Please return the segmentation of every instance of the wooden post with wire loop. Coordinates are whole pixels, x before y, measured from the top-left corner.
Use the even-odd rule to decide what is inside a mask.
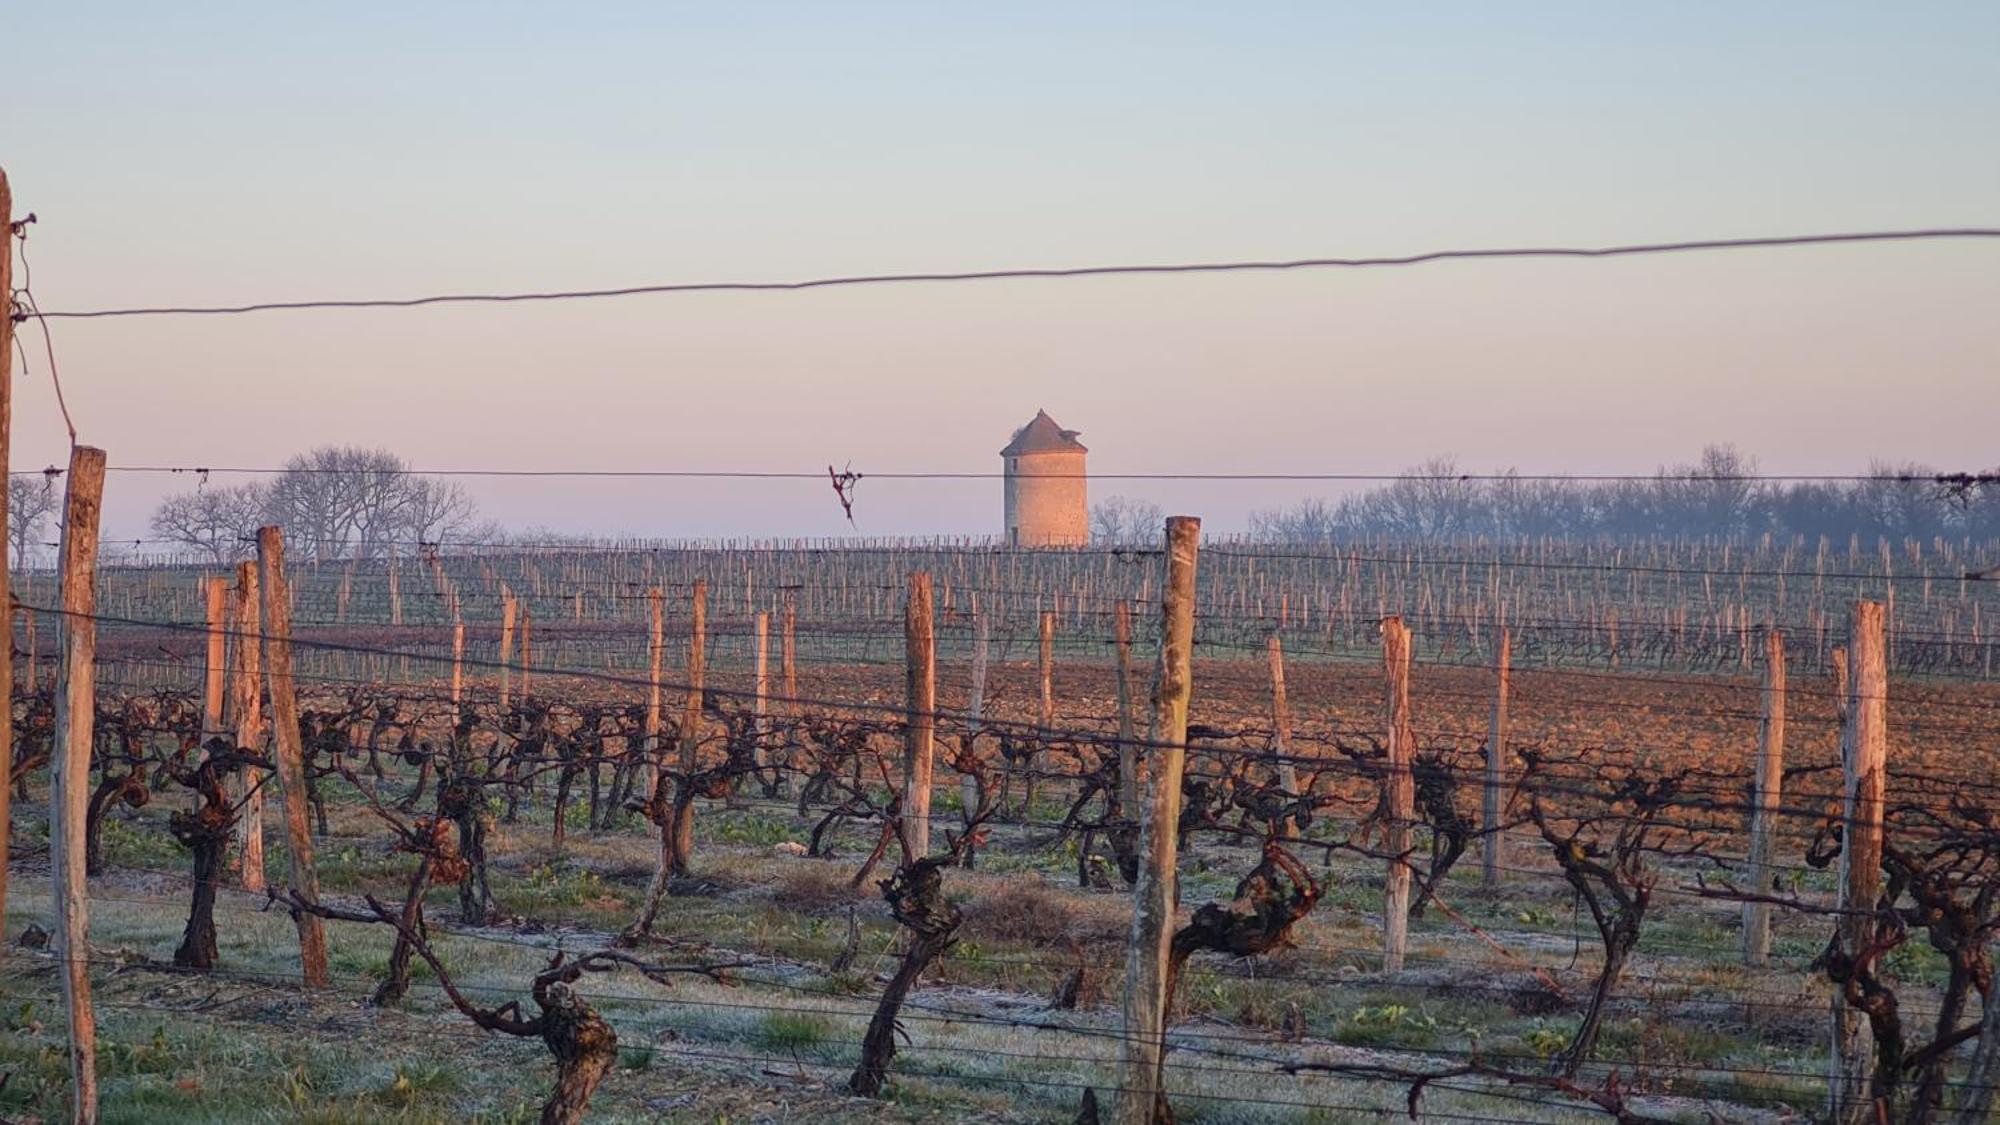
[[[54,939],[67,1015],[72,1088],[72,1120],[83,1125],[97,1121],[96,1025],[89,973],[91,955],[88,933],[86,830],[95,712],[96,568],[106,456],[100,448],[72,447],[68,473],[61,550],[60,660],[57,675],[51,769],[49,841],[56,929]]]
[[[305,762],[292,653],[290,588],[285,569],[285,545],[281,527],[267,526],[257,532],[264,626],[264,658],[278,777],[284,802],[292,891],[311,904],[319,901],[319,884],[310,825]],[[318,915],[296,910],[303,981],[308,989],[331,988],[324,920]]]
[[[1178,837],[1191,687],[1194,604],[1200,521],[1193,517],[1171,517],[1166,523],[1166,567],[1159,655],[1152,696],[1152,713],[1148,736],[1145,801],[1141,831],[1140,857],[1123,1000],[1123,1045],[1114,1120],[1121,1125],[1153,1125],[1163,1085],[1164,1027],[1168,1004],[1168,967],[1177,896]]]

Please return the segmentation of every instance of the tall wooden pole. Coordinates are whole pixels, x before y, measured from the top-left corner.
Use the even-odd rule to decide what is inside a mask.
[[[1125,817],[1138,817],[1141,783],[1141,759],[1136,742],[1131,657],[1131,602],[1120,599],[1115,608],[1115,646],[1121,800]]]
[[[754,619],[755,651],[754,703],[753,708],[753,759],[760,775],[767,769],[769,753],[765,743],[768,728],[769,664],[768,660],[769,640],[769,612],[757,612]]]
[[[1489,888],[1497,887],[1501,880],[1505,855],[1505,835],[1502,827],[1504,798],[1509,752],[1507,743],[1511,661],[1511,632],[1506,626],[1501,626],[1494,654],[1495,695],[1489,723],[1485,780],[1482,805],[1482,830],[1483,834],[1482,871],[1484,885]]]
[[[450,698],[453,710],[453,722],[457,722],[457,712],[462,700],[463,690],[463,659],[465,643],[465,627],[462,620],[453,620],[451,648],[452,656],[452,664]]]
[[[1042,611],[1039,620],[1039,645],[1038,678],[1039,686],[1038,723],[1045,735],[1054,727],[1053,674],[1053,647],[1055,616],[1052,611]]]
[[[1887,673],[1884,604],[1860,600],[1853,604],[1848,651],[1849,672],[1842,729],[1844,778],[1840,908],[1845,911],[1873,912],[1881,897],[1887,730]],[[1848,1008],[1836,992],[1834,1014],[1832,1117],[1839,1122],[1876,1120],[1869,1093],[1874,1051],[1861,1014]],[[1850,957],[1869,947],[1877,938],[1877,924],[1871,913],[1842,913],[1838,925],[1841,948]]]
[[[784,696],[790,709],[794,712],[799,710],[795,669],[795,601],[788,593],[783,609],[782,619],[781,670]]]
[[[207,631],[204,668],[203,717],[203,741],[222,734],[224,729],[224,695],[227,631],[227,580],[217,575],[202,579],[205,607],[205,623]]]
[[[650,795],[657,786],[657,773],[663,764],[661,737],[663,724],[664,618],[663,591],[656,586],[648,590],[649,638],[649,695],[643,730],[644,744],[641,777],[646,782],[645,791]]]
[[[1388,821],[1384,848],[1392,857],[1387,862],[1384,902],[1385,937],[1384,972],[1401,972],[1406,955],[1411,884],[1410,848],[1414,818],[1414,787],[1412,774],[1413,736],[1411,727],[1409,697],[1410,633],[1400,617],[1392,616],[1383,620],[1381,630],[1386,677],[1387,772],[1383,783]]]
[[[1178,894],[1176,863],[1191,683],[1195,579],[1199,545],[1200,519],[1174,516],[1166,524],[1167,571],[1165,579],[1159,655],[1154,682],[1148,744],[1148,785],[1141,830],[1140,861],[1123,1001],[1123,1041],[1118,1098],[1113,1119],[1121,1125],[1152,1125],[1162,1087],[1169,956]]]
[[[263,709],[260,585],[256,563],[239,563],[231,617],[235,640],[231,679],[236,743],[241,747],[260,754],[264,751],[265,731]],[[235,830],[236,847],[242,885],[252,893],[266,890],[263,823],[264,797],[263,777],[245,779],[242,784],[249,786]]]
[[[73,446],[68,469],[61,553],[60,659],[55,694],[49,837],[56,927],[55,951],[62,967],[62,988],[67,1011],[72,1085],[72,1120],[83,1125],[97,1121],[96,1028],[89,975],[88,896],[85,837],[95,710],[96,569],[105,457],[101,449]]]
[[[973,631],[973,648],[971,662],[971,676],[965,749],[971,754],[977,751],[972,741],[982,729],[989,660],[990,621],[975,592],[972,597]],[[961,803],[963,816],[969,820],[975,813],[979,799],[979,783],[975,773],[967,772],[961,776]],[[967,859],[969,864],[974,853],[968,848]]]
[[[280,527],[266,526],[257,532],[264,625],[264,659],[276,753],[277,772],[285,807],[292,890],[309,902],[318,903],[319,887],[310,825],[304,758],[292,657],[290,586],[285,572],[283,535]],[[304,985],[313,989],[330,988],[328,952],[323,918],[300,910],[296,915]]]
[[[520,679],[520,695],[524,702],[530,698],[533,661],[533,618],[527,605],[522,605],[518,612],[518,636],[519,662],[521,670]]]
[[[903,839],[911,857],[922,858],[928,854],[933,768],[936,699],[935,646],[932,575],[919,571],[909,575],[906,608],[906,727],[905,781],[902,814]]]
[[[1292,718],[1288,703],[1282,642],[1277,630],[1270,632],[1267,642],[1267,652],[1271,685],[1271,709],[1273,728],[1274,773],[1278,784],[1287,795],[1295,797],[1300,793],[1292,751]],[[1283,831],[1288,837],[1294,829],[1292,818],[1287,815],[1282,826]]]
[[[1770,895],[1778,870],[1774,863],[1776,823],[1781,803],[1786,712],[1786,658],[1783,634],[1774,625],[1766,630],[1764,679],[1748,859],[1752,891]],[[1769,903],[1749,902],[1743,907],[1743,952],[1745,963],[1756,968],[1767,964],[1770,952],[1772,908]]]
[[[680,735],[679,763],[684,785],[690,784],[699,764],[699,750],[704,700],[706,633],[706,579],[698,578],[694,581],[691,596],[691,620],[686,671],[687,681]],[[673,838],[674,874],[684,874],[692,853],[694,808],[691,802],[685,804],[674,821]]]
[[[10,856],[13,736],[11,720],[0,724],[0,932],[4,932]],[[10,470],[13,337],[14,324],[8,309],[0,309],[0,471]],[[0,299],[11,299],[13,246],[10,185],[4,169],[0,169],[0,237],[7,241],[0,249]],[[11,612],[0,652],[0,700],[8,701],[10,709],[13,692],[13,633]],[[11,564],[5,541],[0,541],[0,607],[12,606]],[[8,490],[0,487],[0,530],[11,527]],[[27,675],[32,692],[35,677],[33,646],[30,642]],[[32,638],[34,626],[33,610],[27,610],[27,628]]]
[[[518,606],[511,592],[502,592],[502,621],[498,652],[499,672],[498,706],[503,718],[510,707],[512,686],[511,671]]]

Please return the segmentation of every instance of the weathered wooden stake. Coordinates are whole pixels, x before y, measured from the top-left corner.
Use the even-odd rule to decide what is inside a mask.
[[[236,743],[243,748],[262,754],[265,740],[263,705],[260,586],[256,564],[246,561],[238,565],[231,617],[231,630],[235,635],[231,690]],[[248,787],[234,834],[242,886],[251,892],[266,890],[264,855],[264,790],[261,777],[247,777],[240,783]]]
[[[1191,685],[1195,578],[1199,546],[1200,519],[1174,516],[1166,524],[1167,561],[1159,651],[1148,734],[1148,784],[1141,829],[1141,866],[1137,884],[1123,1000],[1123,1045],[1118,1096],[1113,1119],[1121,1125],[1153,1125],[1162,1087],[1169,956],[1177,901],[1177,850]]]
[[[795,600],[788,594],[783,608],[782,625],[781,670],[783,685],[783,694],[791,711],[796,712],[800,710],[795,672]]]
[[[511,672],[518,607],[516,600],[510,592],[502,592],[502,621],[498,652],[499,674],[498,707],[504,717],[510,706],[512,685]]]
[[[661,740],[663,721],[663,699],[662,692],[664,649],[664,622],[663,591],[655,586],[648,591],[649,635],[649,695],[643,731],[644,740],[641,778],[645,783],[643,791],[650,795],[655,789],[657,772],[664,764]]]
[[[1039,661],[1038,665],[1039,687],[1038,718],[1039,736],[1045,740],[1052,739],[1055,724],[1053,688],[1053,651],[1055,616],[1053,611],[1042,611],[1039,621]],[[1026,763],[1022,798],[1015,814],[1024,819],[1031,818],[1037,786],[1037,776],[1044,760],[1029,758]]]
[[[686,671],[687,681],[680,735],[679,765],[682,772],[682,785],[692,784],[693,776],[699,767],[699,749],[704,701],[706,635],[706,579],[696,578],[691,595],[691,620]],[[686,802],[675,820],[673,834],[673,874],[685,874],[692,854],[694,810],[693,802]]]
[[[1878,602],[1858,601],[1852,607],[1848,652],[1849,672],[1842,728],[1844,778],[1840,908],[1847,911],[1873,912],[1881,896],[1886,757],[1887,676],[1884,605]],[[1834,1000],[1831,1118],[1840,1122],[1875,1121],[1875,1108],[1869,1093],[1875,1052],[1862,1013],[1848,1008],[1837,991]],[[1865,949],[1877,938],[1877,923],[1871,913],[1841,914],[1838,924],[1841,948],[1851,956]]]
[[[203,685],[203,742],[222,734],[224,729],[224,692],[227,632],[227,579],[212,576],[202,579],[205,607],[206,640]]]
[[[1490,716],[1485,781],[1482,805],[1482,830],[1483,834],[1482,871],[1484,885],[1489,888],[1497,887],[1501,881],[1505,856],[1505,834],[1502,827],[1504,798],[1509,754],[1507,742],[1511,660],[1511,631],[1505,625],[1499,630],[1494,659],[1496,681],[1494,702]]]
[[[1385,937],[1384,972],[1401,972],[1406,955],[1412,871],[1409,859],[1414,818],[1414,787],[1411,769],[1414,749],[1409,700],[1410,632],[1399,616],[1384,618],[1381,631],[1386,677],[1387,770],[1384,781],[1386,812],[1385,850],[1392,856],[1387,862],[1384,902]]]
[[[984,704],[988,674],[988,654],[990,634],[990,618],[980,606],[976,592],[972,599],[973,635],[967,727],[967,752],[975,752],[971,741],[983,727]],[[968,772],[961,776],[961,793],[962,815],[968,819],[973,816],[979,802],[979,784],[975,774]],[[967,850],[968,862],[974,852]]]
[[[264,627],[264,661],[270,701],[278,777],[285,806],[292,890],[309,903],[318,904],[319,886],[310,823],[303,748],[291,648],[291,604],[289,583],[285,573],[283,532],[278,526],[266,526],[257,532]],[[312,989],[330,988],[328,951],[323,918],[300,910],[296,914],[304,985]]]
[[[90,958],[85,838],[95,711],[96,569],[105,457],[100,448],[73,446],[67,475],[64,528],[61,538],[60,653],[55,694],[49,840],[56,927],[54,947],[62,968],[62,987],[67,1014],[72,1087],[72,1121],[86,1125],[97,1121],[96,1028],[89,973]]]
[[[1045,735],[1054,728],[1053,671],[1053,647],[1055,615],[1052,611],[1042,611],[1039,620],[1039,659],[1038,666],[1039,690],[1038,723]]]
[[[532,637],[533,623],[531,612],[526,605],[522,605],[518,612],[518,641],[520,672],[520,695],[524,702],[530,698],[533,661]]]
[[[455,620],[453,624],[451,645],[452,661],[450,696],[453,712],[453,721],[457,722],[457,712],[462,700],[463,692],[463,659],[465,643],[465,627],[462,621]]]
[[[10,858],[13,739],[11,720],[0,724],[0,932],[4,932]],[[0,473],[10,469],[13,339],[14,323],[9,310],[0,308]],[[11,189],[4,169],[0,169],[0,237],[9,240],[0,250],[0,294],[12,300],[12,279]],[[12,701],[13,693],[13,635],[10,617],[0,653],[0,700]],[[4,540],[0,540],[0,607],[12,606],[11,565]],[[29,694],[35,692],[34,612],[27,609],[28,662],[26,672]],[[9,528],[11,516],[5,489],[0,489],[0,529]]]
[[[1136,727],[1133,714],[1133,692],[1131,658],[1131,602],[1120,599],[1115,608],[1115,647],[1121,794],[1121,803],[1126,817],[1138,817],[1142,776],[1141,757],[1136,742]]]
[[[1278,784],[1288,796],[1299,796],[1298,781],[1292,755],[1292,718],[1288,703],[1282,642],[1279,633],[1275,630],[1268,636],[1267,649],[1271,686],[1271,710],[1274,728],[1273,748],[1275,756],[1274,771]],[[1292,819],[1288,815],[1280,828],[1288,838],[1295,829]]]
[[[906,749],[904,766],[905,778],[902,812],[903,840],[912,858],[923,859],[929,852],[930,809],[932,789],[936,699],[935,647],[932,576],[920,571],[909,575],[906,608]]]
[[[768,612],[758,612],[754,619],[755,651],[754,701],[753,708],[753,759],[761,779],[769,764],[768,758],[769,752],[765,745],[768,723],[769,671],[768,667],[769,617]]]
[[[1765,634],[1765,667],[1748,859],[1752,891],[1773,894],[1778,870],[1774,863],[1776,824],[1781,803],[1786,712],[1786,656],[1783,635],[1774,623]],[[1768,903],[1750,902],[1743,907],[1743,954],[1746,964],[1758,968],[1768,963],[1771,943],[1772,906]]]

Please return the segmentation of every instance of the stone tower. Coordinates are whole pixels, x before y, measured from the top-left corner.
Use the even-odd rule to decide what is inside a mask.
[[[1063,429],[1042,410],[1030,422],[1018,429],[1001,453],[1004,465],[1004,511],[1007,544],[1023,546],[1078,546],[1087,544],[1089,535],[1085,459],[1088,450],[1077,439],[1078,431]]]

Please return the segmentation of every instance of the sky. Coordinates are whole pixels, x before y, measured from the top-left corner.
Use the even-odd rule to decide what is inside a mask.
[[[1459,246],[1584,245],[1876,228],[2000,225],[2000,6],[1989,3],[1367,4],[113,4],[83,1],[12,9],[0,158],[30,228],[33,293],[45,310],[576,288],[906,271],[1403,253]],[[380,445],[422,468],[999,471],[998,448],[1040,407],[1084,436],[1092,472],[1386,472],[1447,453],[1469,468],[1642,473],[1733,441],[1774,472],[1857,472],[1875,457],[1973,469],[2000,463],[2000,242],[1797,249],[1606,261],[1452,263],[1411,269],[890,286],[784,294],[706,294],[494,307],[52,322],[70,414],[114,465],[271,465],[318,443]],[[485,514],[515,527],[675,537],[998,533],[1000,482],[863,480],[849,527],[824,481],[468,479]],[[1239,530],[1253,511],[1337,490],[1325,484],[1095,481],[1093,498],[1123,493]],[[68,449],[36,331],[27,327],[28,372],[15,371],[14,469],[62,462]],[[189,478],[113,472],[106,494],[106,540],[141,538],[156,501]]]

